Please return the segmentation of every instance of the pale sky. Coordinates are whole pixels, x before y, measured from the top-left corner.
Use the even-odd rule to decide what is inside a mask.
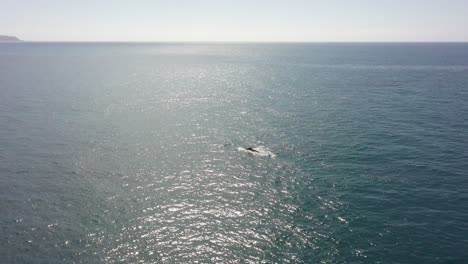
[[[40,41],[248,41],[313,42],[342,41],[348,42],[359,41],[468,41],[468,0],[302,0],[151,0],[0,0],[0,35],[13,35],[25,40]]]

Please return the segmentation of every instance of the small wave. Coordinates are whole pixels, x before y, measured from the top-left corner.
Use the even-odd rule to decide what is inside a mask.
[[[238,150],[242,152],[244,152],[257,156],[265,157],[269,157],[273,158],[277,156],[271,151],[271,150],[264,146],[259,146],[255,147],[251,147],[254,151],[249,150],[243,147],[239,147]]]

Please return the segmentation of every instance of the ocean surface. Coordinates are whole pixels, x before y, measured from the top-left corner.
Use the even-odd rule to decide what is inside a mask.
[[[468,44],[458,43],[354,43],[278,44],[204,43],[0,43],[0,263],[468,263]],[[259,148],[260,152],[246,151],[248,147]]]

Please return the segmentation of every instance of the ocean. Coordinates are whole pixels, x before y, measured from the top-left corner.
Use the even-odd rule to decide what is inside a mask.
[[[468,263],[468,43],[55,43],[0,43],[0,263]]]

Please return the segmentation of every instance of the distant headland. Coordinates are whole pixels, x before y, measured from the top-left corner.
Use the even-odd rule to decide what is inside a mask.
[[[18,38],[14,36],[12,36],[0,35],[0,42],[6,41],[10,42],[11,41],[23,41]]]

